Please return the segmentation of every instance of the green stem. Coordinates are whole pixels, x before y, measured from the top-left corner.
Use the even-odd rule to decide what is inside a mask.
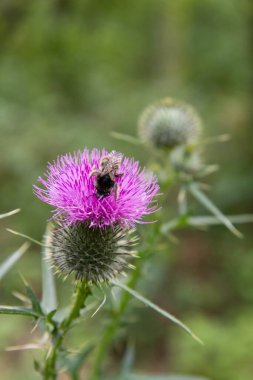
[[[101,368],[110,344],[114,336],[117,331],[121,321],[122,316],[127,308],[128,304],[132,297],[128,292],[121,292],[118,306],[116,310],[113,310],[109,321],[104,330],[98,343],[92,368],[90,375],[89,380],[99,380],[101,377]],[[135,261],[135,268],[132,272],[127,283],[128,287],[133,289],[135,288],[142,273],[143,261],[148,259],[153,252],[154,247],[159,239],[159,225],[153,223],[150,227],[150,231],[149,235],[145,238],[145,244],[142,250],[138,252],[139,256]]]
[[[59,326],[60,327],[56,328],[52,335],[52,341],[51,346],[47,355],[43,375],[44,380],[57,380],[57,370],[56,365],[58,354],[62,346],[65,335],[71,326],[74,321],[80,316],[80,311],[84,306],[87,298],[90,293],[90,288],[85,282],[81,282],[77,284],[75,295],[75,299],[71,309],[68,315]]]
[[[98,345],[94,360],[93,365],[92,371],[90,375],[90,380],[97,380],[100,378],[100,374],[102,363],[106,354],[108,347],[116,332],[121,321],[121,318],[126,309],[130,299],[131,299],[131,295],[126,292],[122,292],[121,297],[118,308],[113,314],[102,335]],[[127,284],[129,288],[135,288],[141,273],[142,260],[138,259],[137,265],[130,278]]]

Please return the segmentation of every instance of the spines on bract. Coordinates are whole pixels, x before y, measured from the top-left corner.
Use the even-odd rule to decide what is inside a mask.
[[[67,275],[74,273],[76,280],[81,280],[90,283],[98,284],[102,282],[107,282],[118,274],[124,271],[130,265],[128,262],[131,257],[135,255],[134,246],[137,243],[138,237],[134,235],[134,229],[130,230],[125,230],[120,227],[106,227],[102,229],[98,227],[89,227],[87,223],[76,223],[68,226],[56,225],[51,231],[50,245],[48,249],[50,253],[49,259],[57,272]]]
[[[138,125],[140,138],[141,138],[143,142],[153,146],[156,148],[164,148],[171,149],[177,146],[187,144],[193,143],[198,140],[201,132],[201,120],[197,112],[189,105],[183,102],[175,100],[171,98],[165,98],[146,108],[140,116]]]

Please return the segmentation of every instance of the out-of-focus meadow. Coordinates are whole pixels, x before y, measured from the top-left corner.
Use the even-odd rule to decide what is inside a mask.
[[[253,6],[251,1],[219,0],[140,1],[52,0],[0,0],[0,181],[0,213],[20,207],[23,212],[0,222],[1,261],[22,244],[22,239],[9,234],[5,228],[10,227],[40,240],[51,209],[41,203],[32,194],[32,185],[45,170],[47,162],[53,160],[59,154],[93,146],[122,151],[125,155],[133,156],[145,164],[149,157],[149,151],[115,139],[110,135],[111,131],[135,135],[138,116],[144,107],[160,98],[171,95],[194,105],[204,119],[204,136],[230,133],[232,140],[225,144],[208,145],[206,152],[206,161],[220,164],[221,170],[209,177],[212,185],[211,197],[224,212],[232,214],[253,212],[252,142],[253,134],[252,92],[253,84],[252,60],[253,22]],[[237,239],[223,227],[214,227],[206,231],[189,230],[176,233],[180,244],[166,243],[163,255],[159,255],[147,265],[142,283],[142,292],[190,325],[205,342],[205,347],[199,345],[173,325],[145,308],[136,308],[134,315],[129,314],[128,334],[134,338],[136,345],[136,368],[152,373],[178,372],[206,376],[213,380],[251,380],[253,376],[253,248],[252,225],[239,227],[245,236],[243,240]],[[21,317],[1,317],[0,330],[0,366],[1,380],[33,380],[37,378],[32,367],[33,352],[4,352],[5,347],[31,342],[31,323]],[[23,274],[40,295],[40,249],[33,245],[30,250],[0,284],[1,304],[16,304],[12,291],[23,291],[23,286],[19,274]],[[88,328],[81,324],[72,342],[74,346],[88,338],[99,325],[101,319],[98,313]],[[176,192],[171,191],[168,201],[170,208],[168,219],[175,215]],[[63,284],[58,280],[61,300],[66,300],[70,292],[68,283]],[[123,348],[118,344],[111,353],[117,359]]]

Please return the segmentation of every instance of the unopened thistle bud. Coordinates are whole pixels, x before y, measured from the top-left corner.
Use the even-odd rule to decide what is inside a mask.
[[[187,104],[170,98],[166,98],[146,108],[139,118],[139,134],[142,141],[157,148],[165,148],[170,149],[180,145],[188,144],[196,141],[200,135],[201,129],[201,122],[200,118],[194,109]]]
[[[109,226],[102,229],[95,227],[91,228],[85,223],[80,222],[69,226],[55,225],[49,232],[49,236],[47,236],[47,249],[48,255],[47,259],[49,259],[56,272],[66,275],[74,274],[76,280],[80,280],[96,284],[103,282],[107,282],[128,267],[132,267],[128,260],[136,254],[132,247],[137,243],[138,239],[134,234],[134,229],[126,231],[119,227],[113,228]]]

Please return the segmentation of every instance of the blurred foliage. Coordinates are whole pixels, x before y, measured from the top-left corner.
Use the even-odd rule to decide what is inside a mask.
[[[202,349],[183,339],[180,340],[175,336],[172,342],[174,348],[173,357],[173,365],[175,370],[180,371],[182,367],[188,373],[195,373],[197,368],[198,373],[213,380],[225,380],[229,379],[234,380],[247,380],[251,378],[253,369],[252,362],[251,348],[253,344],[253,335],[251,325],[253,316],[251,310],[243,309],[241,314],[234,318],[225,321],[221,319],[199,316],[195,316],[191,322],[198,330],[202,335],[203,339],[209,343]]]
[[[114,131],[135,135],[138,115],[148,104],[169,95],[193,104],[200,112],[205,123],[205,136],[212,136],[221,133],[230,133],[233,140],[225,145],[211,145],[207,147],[206,161],[221,164],[223,170],[212,176],[212,196],[224,212],[253,212],[252,143],[253,132],[252,91],[253,80],[252,63],[253,6],[251,0],[180,0],[176,2],[143,0],[126,2],[87,0],[1,0],[0,5],[0,182],[0,214],[21,206],[22,213],[0,222],[1,261],[21,244],[20,238],[11,236],[4,229],[10,227],[40,240],[51,211],[32,196],[32,185],[46,167],[46,163],[62,153],[93,146],[113,148],[146,162],[150,152],[113,139],[109,132]],[[213,380],[252,380],[253,370],[250,355],[253,337],[250,328],[252,318],[253,282],[253,260],[251,227],[244,227],[245,241],[237,240],[221,227],[215,227],[209,232],[177,232],[181,244],[174,246],[165,238],[164,253],[147,265],[142,283],[145,293],[182,319],[184,315],[189,315],[188,323],[206,343],[205,348],[199,347],[174,327],[165,325],[143,309],[136,309],[128,328],[136,343],[136,367],[154,373],[176,371],[208,376]],[[40,256],[38,247],[33,247],[0,285],[1,303],[14,303],[11,291],[23,288],[17,271],[26,274],[36,291],[40,296]],[[4,353],[0,365],[2,379],[31,379],[31,354]],[[27,341],[24,325],[13,317],[7,317],[0,324],[1,348]],[[176,204],[174,191],[165,196],[169,206],[168,219],[172,216]],[[116,363],[121,354],[121,342],[110,352]],[[69,290],[67,284],[61,284],[61,296],[64,301]]]

